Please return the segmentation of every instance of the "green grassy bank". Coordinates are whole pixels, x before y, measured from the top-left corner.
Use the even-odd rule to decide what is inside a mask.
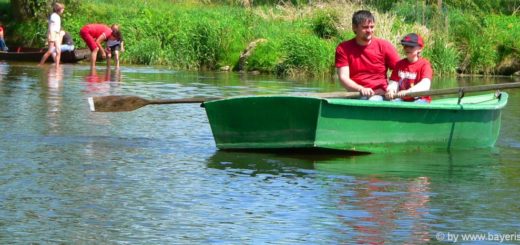
[[[236,70],[240,68],[288,76],[330,76],[334,74],[334,48],[342,41],[353,37],[350,24],[352,13],[360,9],[370,9],[376,16],[376,35],[391,41],[400,50],[399,39],[408,32],[417,32],[425,38],[426,46],[424,54],[432,63],[437,74],[455,74],[457,70],[462,73],[499,74],[509,75],[520,70],[520,16],[515,12],[476,13],[462,10],[456,6],[437,6],[410,0],[397,1],[393,4],[385,3],[390,1],[367,1],[370,5],[358,5],[360,1],[344,2],[317,2],[309,5],[296,2],[282,5],[270,3],[265,3],[244,7],[244,2],[224,2],[217,3],[192,1],[142,0],[117,1],[113,0],[69,0],[62,21],[62,26],[72,34],[78,47],[85,46],[79,35],[80,28],[86,23],[117,23],[121,25],[127,50],[123,55],[123,63],[157,65],[166,65],[174,68],[195,70],[200,69],[218,70],[228,68]],[[12,21],[7,13],[2,18],[7,29],[6,40],[8,45],[45,46],[46,20],[43,16],[25,22]],[[247,58],[241,59],[241,54],[254,41],[256,45]],[[4,1],[0,8],[9,9],[9,2]]]

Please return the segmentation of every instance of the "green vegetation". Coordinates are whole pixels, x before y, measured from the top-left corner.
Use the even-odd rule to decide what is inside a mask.
[[[64,29],[72,34],[77,46],[85,46],[78,33],[83,25],[89,23],[121,24],[127,50],[122,59],[124,63],[163,65],[183,69],[220,69],[227,66],[237,69],[241,53],[251,42],[262,39],[247,59],[244,69],[290,76],[331,76],[334,72],[334,48],[342,41],[353,37],[351,29],[351,17],[353,12],[360,9],[370,9],[376,16],[377,36],[390,40],[400,52],[399,39],[409,32],[417,32],[424,37],[426,45],[423,55],[430,60],[437,74],[453,74],[457,71],[465,73],[494,74],[511,74],[520,70],[520,18],[518,14],[520,3],[516,1],[459,0],[431,1],[404,0],[396,1],[370,0],[361,5],[356,0],[351,3],[329,2],[308,3],[297,0],[288,2],[260,1],[222,1],[118,0],[64,0],[66,8],[62,21]],[[6,27],[7,45],[45,46],[46,18],[50,12],[51,0],[0,0],[0,9],[4,15],[0,17]]]

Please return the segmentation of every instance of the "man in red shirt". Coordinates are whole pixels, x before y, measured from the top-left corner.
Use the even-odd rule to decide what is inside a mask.
[[[394,69],[397,62],[400,58],[396,50],[391,43],[385,40],[374,37],[375,19],[371,12],[365,10],[361,10],[354,13],[352,20],[352,29],[356,35],[353,39],[340,43],[336,49],[335,64],[340,82],[348,90],[360,92],[361,95],[372,100],[382,100],[387,88],[387,73],[388,69]]]
[[[81,28],[80,33],[81,38],[83,39],[91,51],[91,68],[95,68],[95,65],[97,57],[97,52],[101,50],[102,57],[106,59],[106,54],[104,49],[102,45],[112,33],[113,30],[108,26],[103,24],[87,24]]]

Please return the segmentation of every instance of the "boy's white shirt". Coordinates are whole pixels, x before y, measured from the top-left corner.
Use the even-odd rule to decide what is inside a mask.
[[[423,78],[422,80],[415,84],[412,88],[408,89],[409,92],[418,92],[427,91],[430,89],[431,85],[431,80],[428,78]],[[389,83],[387,87],[387,92],[394,91],[392,92],[397,92],[399,89],[399,84],[397,81],[389,80]]]

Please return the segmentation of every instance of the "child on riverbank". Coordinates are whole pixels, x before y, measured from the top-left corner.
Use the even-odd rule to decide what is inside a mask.
[[[118,68],[120,63],[120,55],[119,51],[123,52],[125,51],[124,46],[124,41],[121,32],[120,33],[119,28],[117,25],[113,25],[111,29],[112,29],[112,35],[110,35],[107,39],[107,66],[110,66],[110,60],[113,55],[116,63],[116,68]]]
[[[54,3],[53,8],[53,12],[49,18],[48,23],[48,34],[47,32],[48,50],[43,56],[39,64],[43,65],[48,58],[48,57],[52,55],[53,51],[51,50],[55,49],[56,51],[55,65],[59,67],[61,55],[61,47],[60,49],[62,39],[61,28],[61,19],[60,15],[62,15],[64,10],[64,5],[60,3]]]
[[[60,46],[61,52],[74,51],[75,48],[73,40],[69,32],[62,31],[61,30],[60,35],[62,38],[61,44]],[[56,61],[56,48],[52,47],[54,48],[50,48],[54,60],[55,59]]]
[[[419,97],[410,97],[404,95],[411,92],[428,91],[431,86],[431,81],[433,77],[433,73],[430,62],[426,59],[421,57],[421,52],[424,47],[424,43],[422,37],[415,33],[409,33],[401,41],[406,57],[398,62],[395,69],[392,72],[386,95],[387,99],[402,101],[414,101],[420,103],[427,103],[431,102],[431,98],[429,96]]]

